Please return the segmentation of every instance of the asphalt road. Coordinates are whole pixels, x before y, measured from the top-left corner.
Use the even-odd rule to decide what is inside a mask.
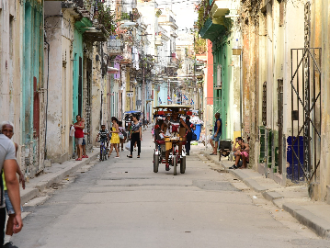
[[[87,171],[79,171],[74,177],[74,182],[59,187],[46,202],[39,206],[26,207],[25,210],[31,212],[24,220],[24,228],[22,232],[14,236],[12,240],[14,244],[21,248],[43,247],[52,248],[94,247],[135,248],[164,248],[253,247],[282,247],[330,247],[330,242],[317,237],[310,231],[298,223],[286,213],[277,209],[228,174],[211,170],[206,160],[196,155],[196,151],[188,158],[186,174],[173,176],[173,169],[166,173],[163,164],[157,174],[152,172],[152,145],[149,133],[144,135],[141,159],[136,159],[136,152],[133,159],[126,158],[127,152],[121,152],[121,158],[117,159],[113,156],[109,161],[97,163]]]

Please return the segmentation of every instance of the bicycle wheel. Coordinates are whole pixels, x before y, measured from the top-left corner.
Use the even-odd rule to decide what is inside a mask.
[[[103,161],[108,159],[107,154],[107,153],[106,149],[103,149],[103,156],[104,160]]]
[[[104,148],[102,145],[101,150],[101,154],[100,152],[101,156],[101,161],[104,161]]]

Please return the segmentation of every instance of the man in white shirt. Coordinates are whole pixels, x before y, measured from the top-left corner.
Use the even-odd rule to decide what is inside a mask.
[[[19,184],[18,180],[16,176],[17,167],[17,163],[15,153],[15,147],[12,141],[2,134],[0,134],[0,172],[3,168],[4,172],[5,178],[7,185],[8,194],[13,206],[15,212],[14,225],[13,229],[14,233],[20,232],[23,226],[21,215]],[[3,185],[2,178],[1,176],[0,188],[1,186],[0,205],[0,229],[1,227],[0,236],[0,244],[2,245],[4,241],[5,229],[6,213],[3,194]]]

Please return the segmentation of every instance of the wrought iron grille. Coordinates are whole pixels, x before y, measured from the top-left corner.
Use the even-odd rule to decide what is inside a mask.
[[[320,162],[321,127],[321,48],[310,48],[306,47],[301,49],[291,49],[291,68],[292,72],[291,83],[291,107],[292,117],[291,130],[292,134],[289,148],[291,152],[291,156],[288,160],[292,167],[292,179],[296,181],[305,178],[309,183],[315,175]],[[315,176],[314,180],[318,180]]]
[[[92,78],[92,61],[91,59],[87,59],[87,80],[86,84],[87,88],[86,93],[86,129],[87,133],[91,133],[91,114],[92,116],[91,109],[91,102]],[[87,144],[91,144],[92,142],[92,138],[89,134],[87,137]]]
[[[288,149],[291,154],[291,158],[287,157],[290,164],[292,174],[291,176],[294,181],[306,179],[309,183],[313,180],[318,181],[317,169],[318,169],[320,162],[321,126],[321,52],[321,48],[310,48],[310,3],[305,3],[305,47],[300,49],[291,49],[291,108],[292,116],[291,131],[292,136],[288,139],[289,143]]]
[[[268,125],[267,124],[267,82],[264,82],[263,86],[263,90],[262,107],[262,121],[264,126]]]

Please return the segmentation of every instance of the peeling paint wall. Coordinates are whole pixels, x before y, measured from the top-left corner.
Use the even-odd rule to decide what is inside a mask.
[[[49,45],[49,65],[50,69],[49,74],[48,104],[47,123],[48,127],[47,132],[47,150],[48,159],[54,162],[62,162],[66,161],[70,158],[73,151],[72,144],[72,139],[69,135],[70,126],[72,123],[72,100],[73,70],[72,55],[73,53],[72,46],[74,38],[74,24],[75,20],[68,10],[61,8],[61,2],[45,2],[45,23],[47,38]],[[48,46],[45,52],[45,68],[48,69]],[[47,80],[47,74],[44,79]]]
[[[24,9],[17,0],[10,1],[4,0],[0,0],[0,55],[1,53],[0,62],[0,101],[1,117],[0,122],[7,120],[11,121],[14,125],[14,130],[15,134],[13,137],[14,142],[20,145],[20,148],[18,152],[18,158],[21,158],[22,152],[21,148],[20,115],[21,106],[20,99],[21,95],[22,65],[22,40],[21,27],[23,22],[22,18]],[[24,160],[20,159],[18,161],[20,165],[24,166]]]
[[[330,4],[329,0],[314,0],[311,5],[312,16],[311,21],[311,47],[322,47],[322,65],[321,86],[321,112],[322,116],[321,125],[321,144],[319,148],[321,151],[320,158],[321,156],[320,165],[317,174],[319,180],[319,184],[311,184],[310,192],[313,199],[325,201],[330,204],[330,169],[329,162],[330,156],[329,149],[330,145],[329,141],[330,133],[330,106],[329,99],[330,91],[329,84],[330,78],[329,69],[330,49],[329,51],[330,35],[330,17],[329,8]],[[320,106],[317,106],[318,110]]]
[[[23,4],[24,8],[23,37],[23,53],[24,60],[23,64],[22,85],[22,103],[21,107],[22,139],[22,145],[24,145],[25,167],[25,171],[28,177],[33,177],[43,169],[44,147],[44,105],[42,88],[44,87],[43,74],[43,62],[44,55],[43,51],[44,47],[43,1],[29,0]]]
[[[99,54],[99,45],[93,47],[92,59],[93,63],[92,82],[92,115],[92,125],[91,136],[96,138],[96,136],[100,129],[100,125],[102,121],[103,113],[102,109],[101,108],[101,101],[102,97],[104,100],[104,89],[102,84],[103,82],[101,73],[100,68],[101,70],[101,62],[100,60],[101,58]]]

